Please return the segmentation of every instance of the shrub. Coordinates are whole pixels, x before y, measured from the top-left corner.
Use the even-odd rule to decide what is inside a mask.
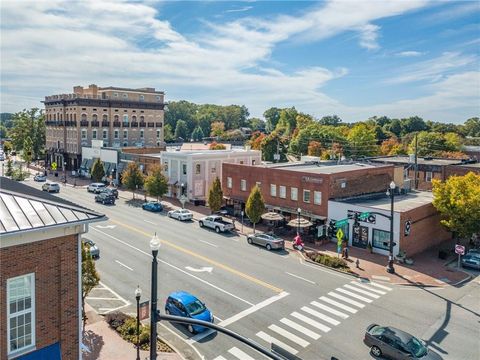
[[[113,313],[108,313],[105,318],[106,322],[108,323],[110,327],[116,330],[118,328],[124,324],[125,322],[129,317],[129,316],[121,312],[111,312]]]
[[[312,260],[323,265],[328,266],[334,268],[345,269],[349,269],[348,265],[345,260],[327,255],[328,254],[324,254],[312,252],[313,253],[308,253],[307,256]]]

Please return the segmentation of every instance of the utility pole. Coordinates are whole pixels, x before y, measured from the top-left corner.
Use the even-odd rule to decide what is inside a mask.
[[[417,175],[418,177],[418,164],[417,157],[418,141],[417,137],[418,133],[416,133],[415,136],[415,153],[414,172],[414,187],[416,191],[418,187]]]

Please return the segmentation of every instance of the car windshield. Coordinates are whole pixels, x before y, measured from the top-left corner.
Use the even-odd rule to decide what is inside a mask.
[[[418,338],[412,337],[408,342],[406,345],[407,349],[416,357],[422,357],[426,355],[427,353],[427,349]]]
[[[186,214],[190,212],[187,210],[180,210],[180,213]]]
[[[196,315],[201,313],[206,310],[206,308],[202,302],[199,300],[197,299],[192,302],[186,305],[187,312],[191,315]]]
[[[382,335],[384,333],[386,329],[383,327],[377,325],[370,329],[370,331],[369,331],[371,335],[376,335],[374,336]]]

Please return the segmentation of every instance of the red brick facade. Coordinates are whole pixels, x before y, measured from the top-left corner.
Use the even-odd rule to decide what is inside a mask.
[[[72,235],[3,248],[0,251],[1,274],[0,279],[0,338],[0,359],[7,359],[7,324],[6,291],[8,279],[30,273],[35,273],[35,332],[36,348],[39,349],[60,342],[62,359],[69,360],[79,359],[79,302],[78,244],[77,235]]]

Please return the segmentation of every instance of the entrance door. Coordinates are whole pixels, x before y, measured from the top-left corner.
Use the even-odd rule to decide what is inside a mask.
[[[366,248],[368,244],[368,227],[360,226],[354,226],[353,228],[352,245],[358,247],[362,248]]]

